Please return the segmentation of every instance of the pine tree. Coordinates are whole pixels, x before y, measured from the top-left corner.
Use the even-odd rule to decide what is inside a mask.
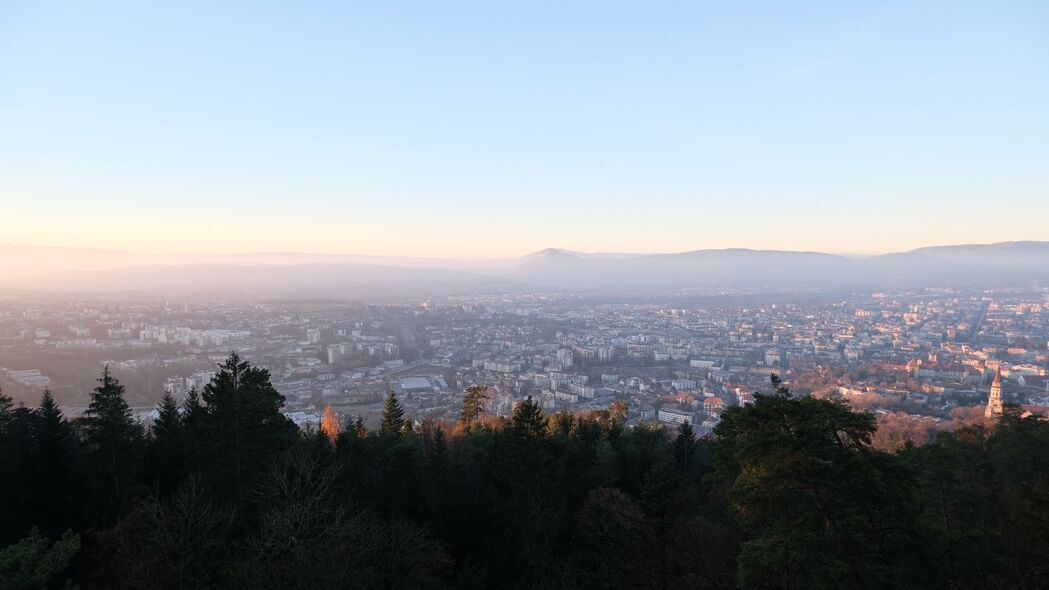
[[[528,439],[539,438],[545,435],[547,430],[547,418],[538,403],[529,395],[524,401],[520,402],[514,411],[511,421],[511,432],[518,436]]]
[[[871,437],[877,426],[873,414],[852,412],[844,403],[809,397],[796,397],[775,378],[771,379],[775,393],[755,396],[755,404],[727,409],[716,429],[715,480],[731,485],[729,498],[738,511],[744,538],[739,559],[740,586],[747,587],[762,586],[769,579],[781,580],[785,587],[900,587],[900,569],[882,566],[911,558],[912,548],[926,545],[915,537],[916,529],[909,521],[909,476],[900,470],[895,457],[871,449]]]
[[[52,393],[49,389],[45,389],[41,398],[41,403],[37,411],[41,419],[40,424],[43,430],[52,430],[56,432],[60,431],[63,435],[68,434],[68,424],[64,423],[64,418],[54,398]]]
[[[113,522],[127,504],[132,494],[143,447],[144,435],[142,425],[135,421],[124,396],[124,388],[105,366],[98,385],[93,391],[85,420],[85,437],[93,471],[93,507],[92,514],[96,525],[107,525]]]
[[[80,536],[68,530],[53,543],[36,528],[32,528],[28,535],[14,544],[0,549],[0,588],[9,589],[22,589],[55,587],[53,580],[66,570],[80,548]],[[65,588],[73,587],[69,580],[66,580]]]
[[[155,435],[168,430],[177,429],[181,424],[181,418],[179,405],[170,393],[165,392],[157,408],[158,412],[158,418],[154,422],[151,429],[151,434]]]
[[[150,482],[162,496],[173,491],[183,476],[185,449],[185,438],[183,418],[180,414],[178,405],[170,394],[165,393],[158,407],[158,416],[151,426],[148,454],[148,469]]]
[[[182,423],[178,405],[171,394],[165,392],[158,407],[158,416],[151,426],[150,433],[154,441],[169,439],[176,440],[181,434]]]
[[[484,406],[484,402],[489,399],[488,392],[488,387],[477,385],[467,388],[463,399],[463,403],[459,421],[468,428],[480,419],[483,413]]]
[[[30,483],[32,491],[30,505],[36,522],[45,536],[56,537],[66,530],[80,528],[80,510],[82,499],[82,488],[77,444],[70,425],[63,415],[49,390],[45,390],[39,407],[36,412]]]
[[[404,423],[403,409],[400,404],[394,392],[390,391],[387,397],[384,408],[380,425],[380,434],[393,435],[398,435],[402,430]]]
[[[24,536],[29,527],[34,524],[26,506],[30,494],[28,478],[28,456],[32,446],[32,430],[33,413],[24,407],[14,408],[13,399],[0,393],[0,508],[0,547],[16,541]]]
[[[682,471],[688,471],[691,466],[693,457],[695,450],[695,437],[694,432],[688,420],[679,425],[677,432],[677,436],[674,442],[674,451],[675,461],[678,467]]]
[[[203,407],[199,391],[194,387],[189,392],[182,406],[182,420],[183,431],[187,438],[192,439],[195,435],[199,434],[203,417],[206,412],[205,408]]]
[[[356,433],[358,438],[362,439],[368,435],[368,430],[364,423],[362,415],[358,415],[355,420],[354,425],[354,430]]]
[[[195,459],[207,483],[234,499],[239,498],[265,470],[279,453],[293,444],[297,437],[297,427],[280,412],[285,398],[273,387],[267,370],[252,366],[233,352],[227,358],[214,378],[205,388],[202,397],[203,404]]]

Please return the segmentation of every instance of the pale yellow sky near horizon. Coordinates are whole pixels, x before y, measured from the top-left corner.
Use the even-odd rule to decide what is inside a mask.
[[[719,198],[654,197],[600,205],[563,196],[553,207],[549,199],[532,201],[519,195],[494,204],[452,197],[428,199],[424,206],[404,204],[392,196],[381,198],[347,196],[331,203],[273,193],[259,199],[253,207],[243,207],[244,190],[236,191],[237,199],[225,200],[215,191],[203,191],[186,198],[172,191],[152,198],[133,199],[131,193],[110,193],[108,201],[80,195],[70,187],[52,191],[19,190],[13,198],[0,197],[0,243],[114,250],[148,254],[294,252],[476,259],[516,258],[548,247],[590,252],[660,253],[723,248],[798,250],[865,255],[904,251],[929,246],[1026,240],[1049,240],[1049,226],[1025,221],[1049,214],[1049,198],[1040,199],[1038,186],[1003,183],[1000,196],[983,184],[955,194],[952,206],[915,192],[902,206],[884,201],[871,190],[855,191],[852,200],[823,197],[813,202],[747,192]],[[827,188],[813,194],[832,195]]]
[[[1049,230],[1031,226],[1022,232],[1010,226],[970,232],[962,228],[912,228],[887,236],[882,232],[855,232],[852,227],[820,232],[792,231],[789,227],[766,233],[757,223],[704,228],[698,223],[691,232],[687,223],[668,223],[664,231],[631,231],[629,227],[582,228],[574,230],[554,220],[534,230],[466,220],[459,226],[445,226],[446,231],[383,223],[341,223],[338,219],[302,220],[255,220],[245,223],[219,219],[88,219],[58,215],[46,218],[29,215],[14,215],[0,221],[0,243],[16,245],[111,250],[147,255],[170,254],[233,254],[280,252],[473,259],[512,259],[550,247],[585,252],[664,253],[705,249],[738,248],[808,251],[863,255],[873,255],[931,246],[1027,240],[1049,240]],[[527,222],[543,225],[541,219]]]

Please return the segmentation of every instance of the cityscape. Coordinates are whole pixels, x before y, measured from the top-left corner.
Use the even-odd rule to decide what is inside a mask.
[[[0,590],[1036,590],[1049,588],[1049,42],[1049,1],[957,1],[529,2],[0,2]]]
[[[752,403],[754,392],[768,392],[769,375],[776,374],[797,393],[847,401],[855,409],[876,412],[879,442],[890,448],[907,440],[927,442],[938,432],[983,419],[994,378],[1001,378],[1003,403],[1019,405],[1025,413],[1049,416],[1049,293],[1002,290],[972,291],[930,289],[867,294],[844,301],[734,305],[726,302],[684,306],[650,303],[598,303],[562,293],[435,299],[408,305],[369,305],[327,301],[242,304],[161,301],[101,304],[89,301],[28,302],[7,298],[0,308],[0,383],[15,399],[32,405],[45,387],[51,389],[69,417],[86,411],[94,378],[106,366],[127,385],[129,402],[140,419],[149,423],[164,392],[183,402],[190,390],[202,391],[231,350],[269,370],[275,387],[285,398],[285,414],[303,429],[317,429],[328,406],[345,423],[360,417],[366,425],[377,427],[386,393],[395,392],[410,420],[455,423],[467,388],[480,385],[490,392],[485,412],[509,418],[516,404],[530,396],[548,413],[605,410],[618,400],[626,401],[628,423],[657,422],[670,430],[687,420],[700,435],[710,435],[726,407]]]

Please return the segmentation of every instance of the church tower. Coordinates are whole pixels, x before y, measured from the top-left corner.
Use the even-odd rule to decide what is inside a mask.
[[[999,367],[996,371],[991,387],[990,394],[985,411],[985,417],[990,418],[1000,416],[1003,412],[1001,374]]]

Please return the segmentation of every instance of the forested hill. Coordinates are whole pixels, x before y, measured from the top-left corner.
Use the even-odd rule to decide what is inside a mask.
[[[232,354],[214,380],[180,407],[168,396],[148,432],[132,419],[120,382],[104,372],[85,417],[72,422],[64,418],[48,392],[37,408],[18,407],[0,396],[0,588],[11,588],[477,588],[1041,588],[1049,586],[1049,423],[1007,412],[992,430],[973,428],[942,434],[930,444],[889,453],[871,447],[875,418],[833,401],[794,396],[775,381],[776,392],[725,412],[713,440],[695,438],[687,423],[669,437],[656,424],[625,427],[623,405],[581,416],[562,413],[548,416],[530,399],[520,403],[509,420],[484,415],[484,388],[469,390],[457,424],[413,423],[390,393],[380,428],[370,432],[360,423],[341,424],[328,414],[321,431],[303,435],[280,412],[283,401],[266,372]]]

